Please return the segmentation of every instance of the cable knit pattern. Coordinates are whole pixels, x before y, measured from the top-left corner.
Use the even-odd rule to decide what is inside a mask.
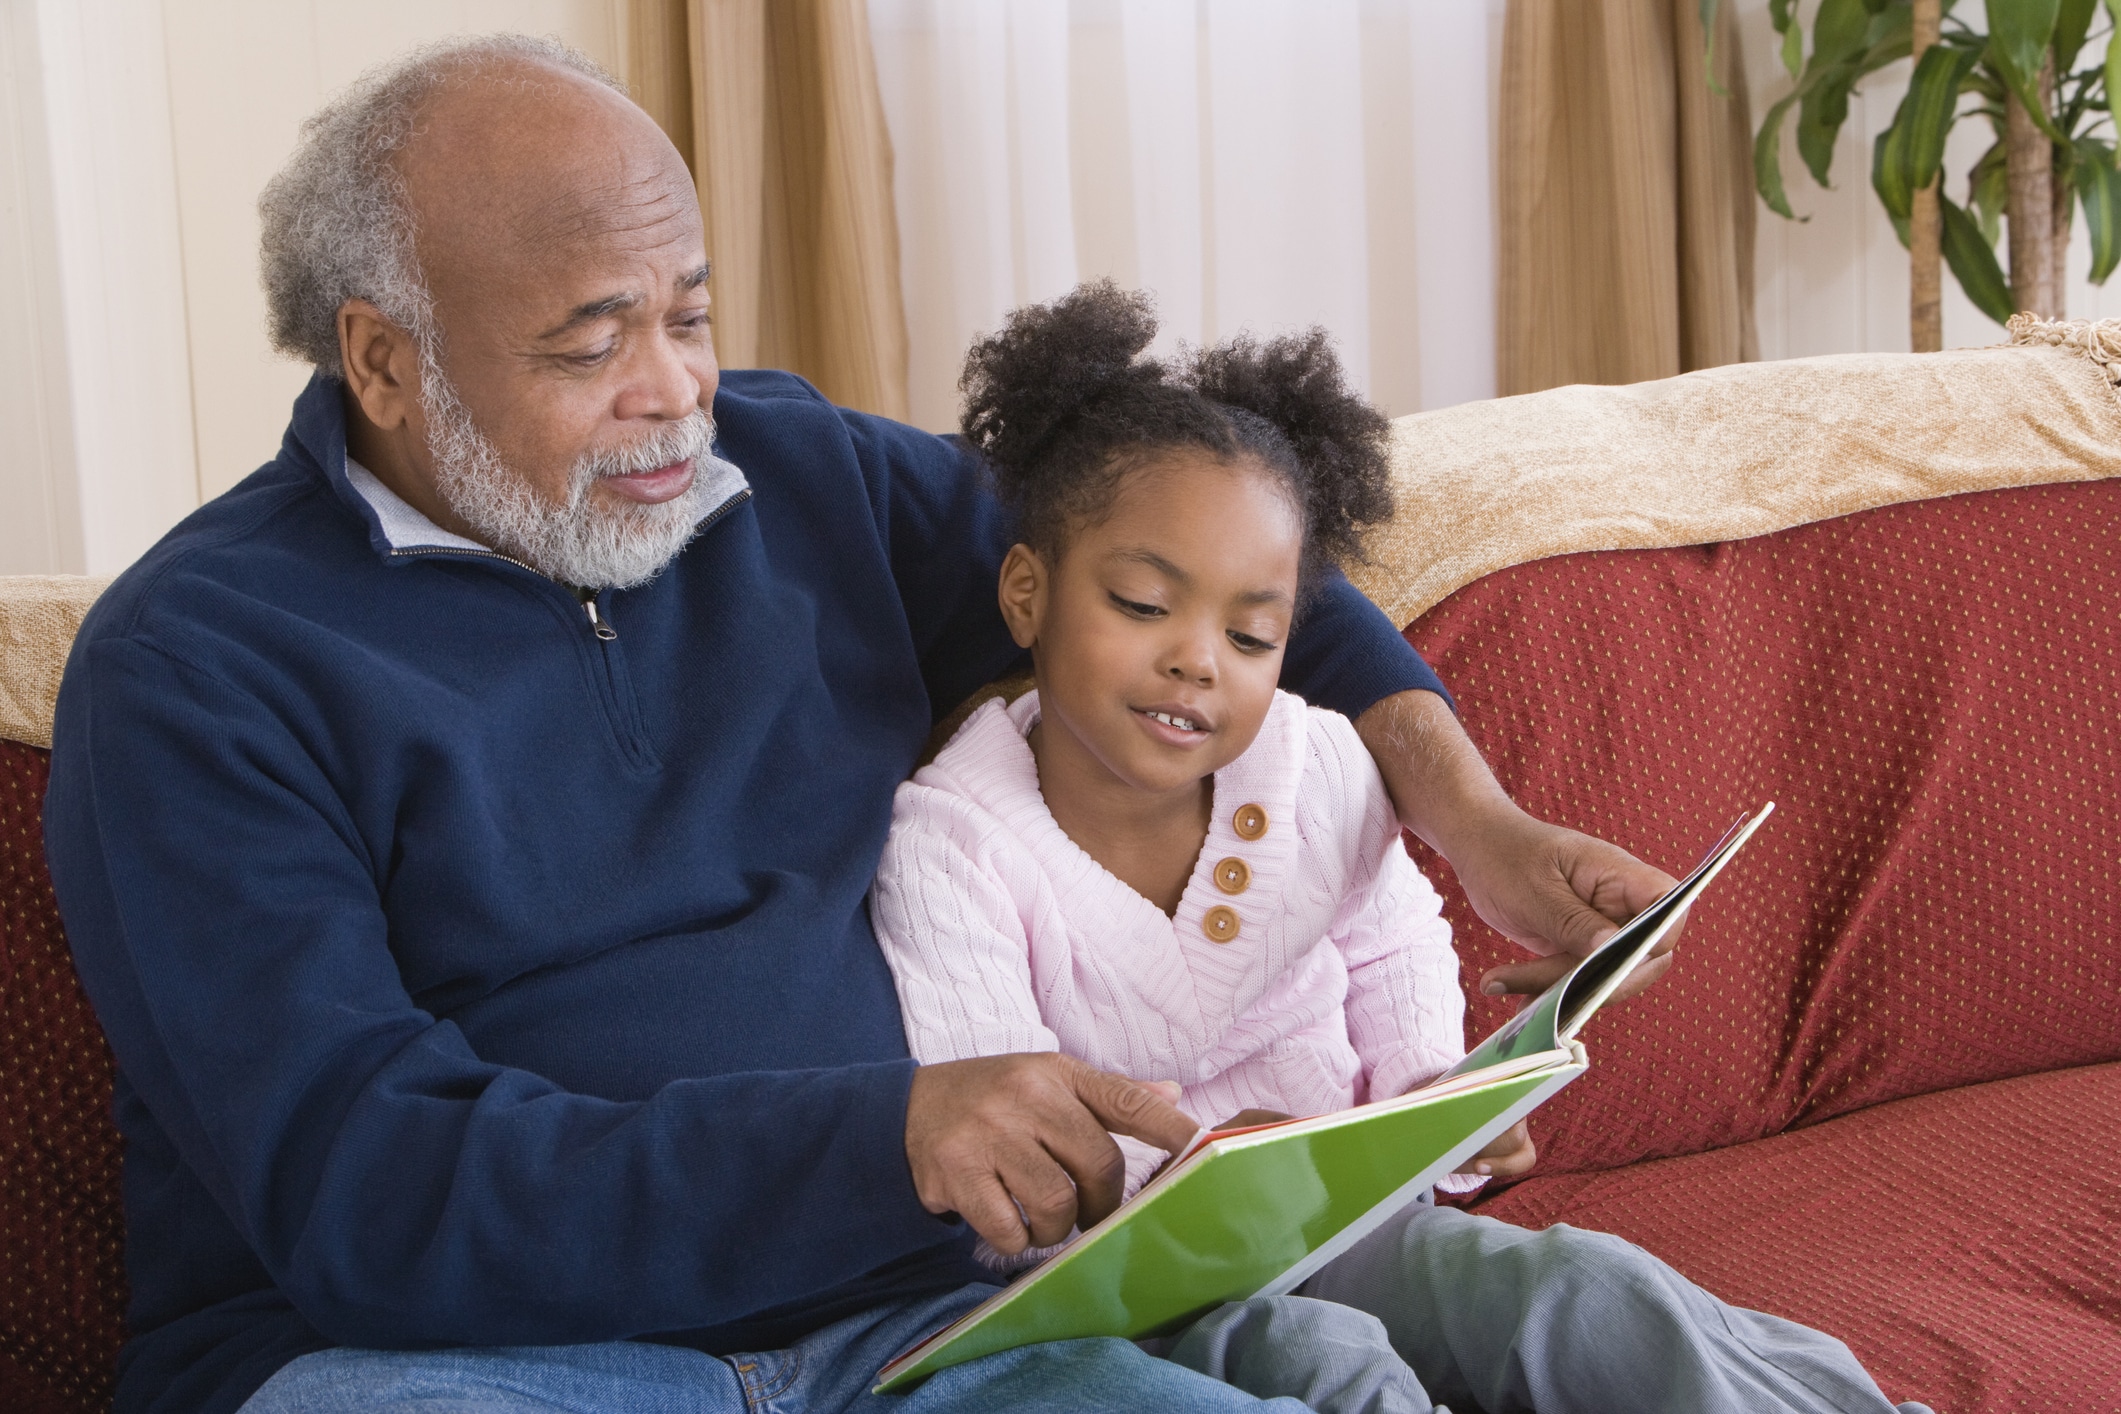
[[[1110,874],[1062,831],[1044,803],[1027,734],[1039,715],[1035,691],[1010,704],[988,702],[897,795],[894,822],[870,902],[877,935],[895,975],[910,1050],[923,1063],[1021,1051],[1061,1050],[1103,1069],[1182,1085],[1181,1109],[1206,1125],[1253,1106],[1309,1116],[1400,1093],[1446,1069],[1464,1054],[1459,966],[1437,894],[1404,851],[1384,781],[1348,720],[1279,692],[1256,741],[1214,779],[1210,833],[1173,918]],[[1217,944],[1204,933],[1203,916],[1223,905],[1241,921],[1236,939]],[[1131,1194],[1163,1155],[1125,1138]],[[1212,871],[1227,858],[1244,860],[1250,883],[1234,896],[1218,887]],[[1246,804],[1263,808],[1269,827],[1257,840],[1239,836],[1234,816]]]

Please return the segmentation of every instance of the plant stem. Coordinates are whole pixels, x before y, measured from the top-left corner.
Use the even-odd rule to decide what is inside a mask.
[[[2051,183],[2051,199],[2050,312],[2048,317],[2059,320],[2066,318],[2068,257],[2073,213],[2073,185],[2064,171],[2058,167],[2054,171]]]
[[[2014,90],[2006,98],[2007,217],[2009,225],[2010,284],[2013,303],[2020,312],[2030,311],[2044,318],[2058,318],[2061,312],[2056,298],[2053,198],[2053,157],[2051,139],[2038,127]],[[2044,64],[2035,91],[2043,106],[2052,109],[2053,65],[2051,56]]]
[[[1942,222],[1939,201],[1942,172],[1929,185],[1914,192],[1910,224],[1910,324],[1911,348],[1916,352],[1934,352],[1942,349],[1941,254]],[[1912,11],[1913,58],[1918,65],[1924,52],[1940,39],[1942,0],[1913,0]]]

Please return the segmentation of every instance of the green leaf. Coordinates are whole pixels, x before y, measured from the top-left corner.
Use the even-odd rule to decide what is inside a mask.
[[[1928,49],[1918,63],[1906,95],[1895,118],[1894,127],[1907,127],[1904,155],[1907,163],[1906,181],[1910,190],[1921,189],[1935,179],[1941,166],[1948,136],[1957,116],[1961,81],[1974,65],[1971,56],[1951,46],[1939,44]]]
[[[2084,44],[2100,0],[2061,0],[2051,44],[2056,60],[2056,71],[2059,76],[2073,71],[2076,59]],[[1704,0],[1705,4],[1715,0]]]
[[[2021,90],[2037,76],[2054,37],[2062,0],[1987,0],[1986,6],[1991,49],[1997,56],[2012,86]]]
[[[1785,218],[1796,219],[1787,199],[1780,163],[1781,132],[1784,116],[1800,95],[1794,91],[1774,104],[1764,116],[1754,142],[1754,169],[1756,189],[1764,202],[1774,211]]]
[[[2012,296],[1994,251],[1966,210],[1940,194],[1943,254],[1956,279],[1975,306],[1999,324],[2006,324],[2015,311]]]
[[[2008,197],[2007,147],[1999,140],[1989,148],[1969,172],[1969,204],[1978,213],[1980,229],[1988,243],[1993,247],[1999,238]]]
[[[2077,160],[2072,176],[2085,214],[2092,255],[2090,280],[2101,286],[2121,260],[2121,173],[2116,173],[2114,148],[2097,138],[2079,138],[2075,144]]]
[[[2008,87],[2018,96],[2035,123],[2054,141],[2066,145],[2071,140],[2054,122],[2037,92],[2037,81],[2053,38],[2063,0],[1987,0],[1989,27],[1988,57]]]
[[[1911,246],[1910,224],[1912,212],[1912,190],[1906,183],[1906,125],[1898,121],[1877,136],[1874,140],[1872,183],[1904,248]]]
[[[2110,106],[2121,101],[2121,0],[2107,0],[2108,7],[2114,18],[2114,27],[2108,45],[2104,61],[2104,96]]]
[[[1822,186],[1828,187],[1835,141],[1847,115],[1849,96],[1857,75],[1854,65],[1845,64],[1824,72],[1815,86],[1805,92],[1800,104],[1796,134],[1798,150],[1815,179]]]
[[[1812,68],[1819,68],[1843,64],[1857,57],[1865,47],[1872,16],[1863,0],[1824,0],[1814,21]]]
[[[1781,37],[1780,55],[1785,68],[1793,80],[1800,75],[1802,64],[1802,29],[1795,12],[1796,0],[1768,0],[1771,25]],[[2109,3],[2121,3],[2121,0],[2109,0]]]
[[[1705,78],[1712,93],[1719,97],[1729,98],[1730,92],[1719,80],[1714,72],[1715,49],[1715,20],[1722,0],[1698,0],[1698,14],[1705,41],[1703,61]]]
[[[1861,64],[1865,73],[1901,58],[1908,57],[1912,51],[1912,6],[1904,0],[1897,0],[1891,7],[1874,14],[1866,27]]]

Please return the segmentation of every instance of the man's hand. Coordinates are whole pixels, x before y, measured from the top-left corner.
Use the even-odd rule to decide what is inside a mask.
[[[1125,1177],[1124,1157],[1110,1135],[1119,1132],[1175,1154],[1192,1140],[1199,1126],[1175,1107],[1176,1085],[1139,1083],[1053,1052],[989,1057],[919,1066],[915,1073],[907,1104],[906,1148],[919,1200],[932,1213],[956,1212],[1003,1255],[1060,1242],[1076,1224],[1088,1229],[1119,1205]]]
[[[1538,993],[1676,883],[1671,876],[1604,841],[1532,818],[1508,799],[1444,701],[1433,693],[1410,690],[1382,700],[1359,717],[1357,727],[1383,774],[1401,822],[1450,861],[1476,912],[1493,927],[1542,957],[1489,970],[1480,983],[1485,994]],[[1666,972],[1681,928],[1674,926],[1616,993],[1616,998],[1633,997]]]
[[[1537,1153],[1526,1122],[1520,1120],[1455,1171],[1462,1174],[1476,1174],[1501,1178],[1515,1178],[1530,1170],[1536,1162]]]
[[[1497,930],[1545,957],[1491,968],[1480,980],[1485,995],[1540,994],[1629,920],[1677,884],[1672,877],[1602,840],[1536,820],[1511,806],[1517,821],[1496,821],[1499,838],[1463,851],[1464,859],[1449,857],[1475,910]],[[1614,1001],[1635,996],[1661,978],[1671,965],[1670,954],[1684,925],[1684,915],[1614,993]],[[1522,838],[1506,837],[1512,824],[1521,828]]]

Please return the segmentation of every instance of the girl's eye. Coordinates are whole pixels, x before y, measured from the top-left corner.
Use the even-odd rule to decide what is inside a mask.
[[[1136,617],[1145,618],[1155,618],[1162,617],[1166,611],[1159,606],[1127,600],[1115,593],[1109,593],[1110,600],[1124,612]]]
[[[1237,630],[1228,630],[1228,636],[1231,642],[1243,652],[1254,655],[1270,652],[1275,648],[1274,644]]]

